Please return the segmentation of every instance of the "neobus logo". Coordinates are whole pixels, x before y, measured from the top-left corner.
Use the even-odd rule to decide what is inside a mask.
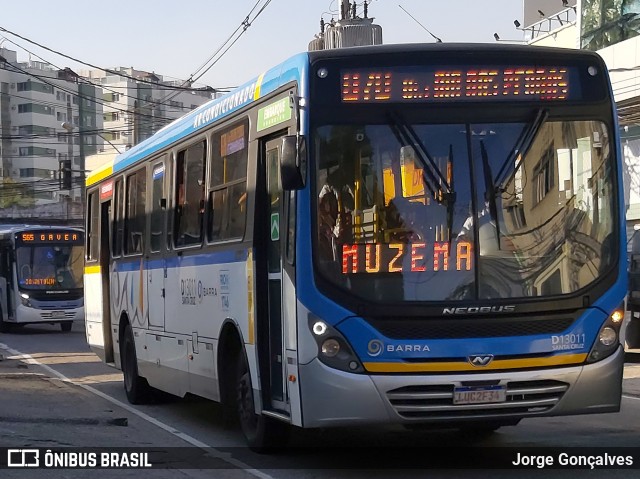
[[[473,307],[451,307],[449,308],[445,307],[442,312],[443,315],[473,314],[496,313],[506,313],[515,311],[515,305],[507,305],[505,306],[495,306]]]
[[[492,354],[481,354],[477,355],[472,355],[468,356],[468,362],[474,366],[480,367],[484,367],[493,361],[494,357]]]

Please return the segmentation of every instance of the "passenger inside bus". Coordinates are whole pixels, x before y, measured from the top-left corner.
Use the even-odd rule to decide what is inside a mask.
[[[344,178],[343,169],[339,169],[328,176],[327,181],[319,193],[319,227],[321,242],[321,247],[325,252],[327,257],[333,257],[334,261],[338,259],[338,249],[340,244],[350,244],[353,240],[353,224],[354,194],[348,181]]]

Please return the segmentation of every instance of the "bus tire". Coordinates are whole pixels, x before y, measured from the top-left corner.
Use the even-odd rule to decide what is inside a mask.
[[[60,325],[61,331],[65,332],[69,332],[72,330],[72,326],[73,324],[71,321],[61,322]]]
[[[134,338],[131,326],[128,323],[125,328],[121,350],[124,389],[128,400],[132,404],[144,404],[148,402],[151,396],[151,389],[146,379],[138,375],[137,358],[135,348]]]
[[[258,453],[271,453],[285,446],[289,435],[289,426],[283,422],[255,413],[254,397],[250,373],[245,355],[241,350],[238,355],[237,365],[236,384],[238,415],[240,426],[249,448]]]

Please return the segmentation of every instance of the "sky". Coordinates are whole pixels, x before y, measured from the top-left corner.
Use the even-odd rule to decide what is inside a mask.
[[[169,2],[165,0],[114,0],[104,3],[82,0],[55,2],[48,0],[29,0],[26,5],[19,1],[2,1],[0,27],[29,40],[25,40],[0,30],[0,46],[17,51],[19,61],[33,60],[42,59],[59,68],[69,67],[76,71],[89,68],[30,43],[34,42],[66,55],[101,68],[132,67],[139,70],[150,71],[172,79],[195,78],[199,84],[222,88],[240,85],[292,55],[307,50],[309,43],[320,30],[320,19],[327,21],[337,17],[340,0],[183,0]],[[513,20],[522,21],[523,9],[522,0],[370,0],[369,15],[382,29],[383,44],[398,43],[435,42],[428,30],[444,42],[481,42],[494,43],[494,31],[504,39],[522,39],[522,33],[515,28]],[[238,39],[223,56],[215,55],[232,36]],[[249,14],[250,24],[238,38],[243,22]],[[358,0],[358,13],[362,12],[362,0]],[[206,62],[213,57],[218,60],[213,64]],[[265,10],[255,16],[263,5]]]

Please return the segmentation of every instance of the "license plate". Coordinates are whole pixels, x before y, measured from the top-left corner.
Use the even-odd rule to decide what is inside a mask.
[[[51,313],[51,317],[54,319],[60,319],[65,317],[65,315],[64,311],[52,311]]]
[[[506,386],[487,386],[485,387],[458,387],[454,388],[453,404],[473,404],[496,403],[506,402]]]

